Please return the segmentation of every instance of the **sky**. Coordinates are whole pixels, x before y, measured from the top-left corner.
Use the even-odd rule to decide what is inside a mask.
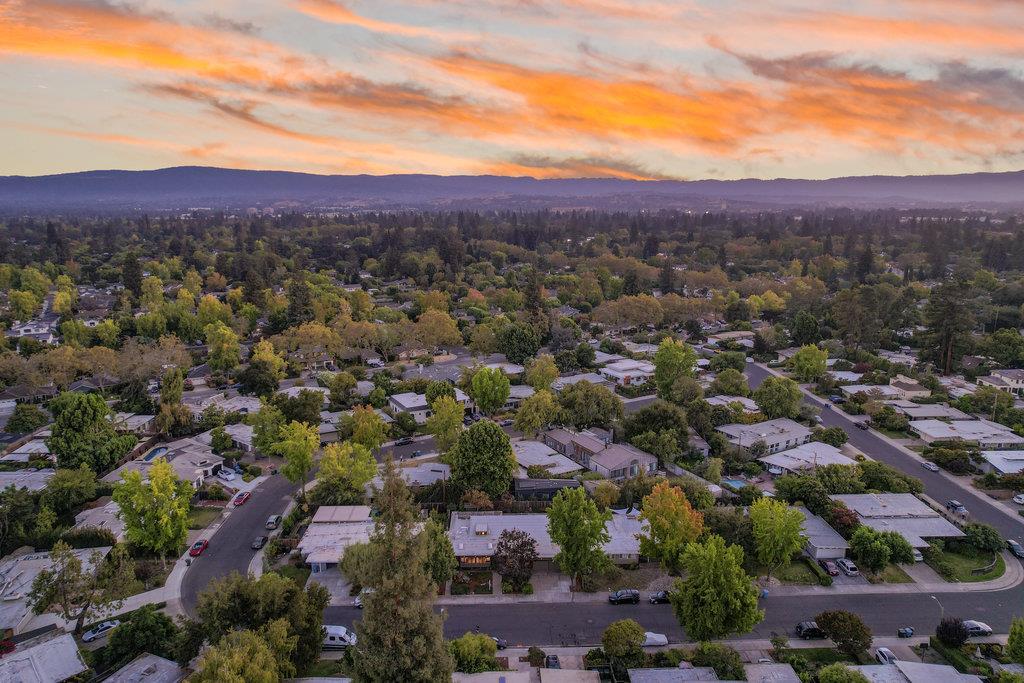
[[[1024,169],[1024,0],[881,0],[790,2],[775,0],[174,0],[0,0],[0,174],[37,175],[94,169],[142,169],[192,165],[351,174],[424,173],[661,179],[899,175]]]

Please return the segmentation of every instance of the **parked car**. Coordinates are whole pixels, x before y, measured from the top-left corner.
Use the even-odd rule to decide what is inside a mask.
[[[806,621],[798,623],[795,630],[798,637],[802,639],[824,639],[826,636],[823,630],[817,625],[815,621]]]
[[[545,668],[552,669],[561,669],[560,662],[558,655],[547,655],[545,659]]]
[[[1024,505],[1024,493],[1020,494],[1018,494],[1014,496],[1013,495],[1012,501],[1017,504],[1022,505]]]
[[[206,539],[200,539],[195,542],[191,547],[188,554],[192,557],[198,557],[206,550],[209,545],[209,541]]]
[[[897,659],[893,652],[888,648],[884,647],[880,647],[876,649],[875,659],[881,664],[885,665],[892,664],[897,661]]]
[[[640,595],[639,591],[634,589],[621,589],[623,590],[614,591],[609,593],[608,601],[612,604],[639,604]]]
[[[650,594],[649,600],[651,604],[665,604],[670,602],[669,597],[669,593],[666,591],[658,591]]]
[[[343,649],[356,644],[356,634],[344,626],[336,625],[324,625],[325,635],[323,641],[323,649]]]
[[[510,426],[515,422],[511,419],[504,419],[499,422],[499,425],[503,427],[508,426]]]
[[[236,474],[240,475],[244,474],[244,471],[240,463],[236,462],[232,465],[232,468],[235,472]]]
[[[264,547],[268,540],[269,540],[267,536],[257,536],[251,544],[251,548],[254,550],[258,550]]]
[[[235,472],[230,469],[225,467],[221,467],[217,473],[217,477],[225,481],[234,481],[237,476]]]
[[[837,565],[842,572],[848,576],[855,576],[859,575],[859,570],[855,564],[855,563],[848,559],[843,558],[836,561]]]
[[[1018,541],[1010,539],[1011,540],[1007,540],[1007,546],[1012,554],[1019,558],[1024,559],[1024,547]]]
[[[272,515],[266,520],[265,528],[269,530],[276,530],[280,525],[282,521],[281,515]]]
[[[403,437],[396,440],[395,443],[396,446],[402,446],[410,444],[414,441],[412,437]]]
[[[814,417],[814,421],[818,424],[823,424],[823,420],[821,416],[819,415],[815,415]]]
[[[967,515],[968,512],[966,507],[960,502],[956,500],[950,500],[945,503],[945,507],[954,514],[961,515]]]
[[[234,500],[234,504],[236,507],[242,505],[248,501],[251,496],[251,492],[247,491],[243,491],[236,496]]]
[[[920,549],[914,548],[913,551],[913,556],[914,562],[923,562],[924,558],[923,554]]]
[[[495,643],[498,650],[502,650],[506,649],[508,645],[507,640],[498,637],[490,636]]]
[[[112,630],[120,625],[120,620],[108,620],[99,624],[85,632],[82,636],[82,641],[87,643],[92,642],[106,635]]]
[[[366,596],[374,592],[372,588],[363,588],[360,592],[356,597],[353,604],[357,608],[362,609],[364,606],[364,600]]]
[[[859,421],[855,423],[856,427],[863,430],[869,430],[870,426],[868,422],[866,421]]]
[[[830,560],[819,560],[818,563],[825,572],[830,576],[837,576],[841,573],[836,563]]]
[[[840,404],[846,402],[842,395],[829,395],[829,401],[836,404]]]
[[[983,622],[972,620],[965,620],[963,623],[967,630],[969,637],[990,636],[993,631],[991,627]]]
[[[939,472],[940,470],[939,466],[931,461],[925,461],[921,464],[924,468],[932,472]]]
[[[668,639],[666,635],[652,632],[645,632],[645,640],[642,647],[651,647],[664,646],[668,645]]]
[[[907,627],[902,627],[897,630],[897,636],[900,638],[912,638],[915,632],[913,627],[905,626]]]
[[[414,450],[411,457],[418,457],[422,455],[423,455],[423,451],[421,450]]]

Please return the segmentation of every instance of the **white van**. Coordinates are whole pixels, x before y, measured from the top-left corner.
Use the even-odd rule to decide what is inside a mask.
[[[323,641],[323,649],[343,649],[356,644],[356,634],[342,625],[324,625],[325,635]]]

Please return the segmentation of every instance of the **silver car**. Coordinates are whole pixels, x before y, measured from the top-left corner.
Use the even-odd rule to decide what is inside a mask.
[[[106,635],[112,630],[120,625],[120,620],[109,620],[99,624],[86,632],[82,636],[82,640],[87,643],[92,642]]]

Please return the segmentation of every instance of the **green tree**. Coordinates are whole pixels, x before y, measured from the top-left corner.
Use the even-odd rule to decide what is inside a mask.
[[[702,543],[695,543],[688,546],[683,555],[683,566],[686,571],[686,579],[677,579],[670,598],[676,616],[690,639],[705,640],[724,638],[729,635],[749,632],[764,616],[764,612],[757,607],[758,593],[752,581],[743,569],[743,549],[736,545],[727,546],[721,536],[711,535]]]
[[[646,638],[645,630],[634,619],[623,619],[610,623],[602,633],[601,640],[602,646],[607,656],[616,661],[626,668],[641,664],[643,659],[643,652],[642,648]]]
[[[516,467],[516,461],[509,437],[497,424],[490,420],[480,420],[461,433],[454,447],[449,451],[448,458],[451,464],[452,483],[461,490],[480,489],[492,497],[497,497],[509,490]]]
[[[558,419],[560,409],[557,400],[551,392],[546,390],[540,390],[524,400],[520,405],[515,415],[514,426],[518,431],[534,437]]]
[[[330,391],[329,400],[332,406],[343,408],[348,407],[351,403],[358,383],[354,375],[349,372],[342,371],[337,372],[330,376],[327,385]]]
[[[716,643],[702,642],[694,649],[692,662],[695,667],[711,667],[720,680],[745,680],[745,674],[742,659],[736,650],[726,645]]]
[[[286,638],[282,648],[274,648],[267,638],[251,630],[231,631],[203,653],[197,665],[197,671],[188,679],[197,683],[277,683],[295,670],[288,658],[294,649],[294,638]],[[267,626],[283,636],[281,630],[285,627],[273,622]]]
[[[1024,664],[1024,618],[1014,618],[1011,624],[1008,641],[1004,653],[1007,658],[1011,661],[1020,664]]]
[[[180,368],[170,368],[164,373],[160,387],[160,403],[163,404],[173,405],[181,403],[184,387],[184,374]]]
[[[553,381],[558,377],[560,373],[553,356],[549,354],[541,354],[529,362],[525,370],[525,380],[526,384],[532,387],[537,391],[550,390]]]
[[[263,403],[259,411],[252,417],[253,435],[253,447],[262,454],[269,455],[273,446],[277,442],[279,433],[285,422],[283,414],[277,407],[267,403]]]
[[[49,480],[40,496],[40,505],[48,508],[58,515],[64,515],[86,503],[95,499],[97,495],[97,482],[95,474],[83,463],[78,469],[58,469]]]
[[[138,586],[135,576],[134,564],[125,546],[116,545],[105,560],[100,551],[93,551],[84,562],[65,542],[57,541],[50,554],[50,566],[39,573],[34,579],[28,600],[35,614],[41,614],[52,605],[56,606],[62,618],[75,624],[74,632],[79,635],[87,617],[98,618],[120,607],[124,598],[131,594]]]
[[[753,398],[761,412],[770,419],[783,418],[794,418],[799,415],[802,398],[802,394],[798,384],[791,379],[773,376],[765,379],[753,393]]]
[[[112,497],[118,505],[128,541],[140,547],[159,554],[165,566],[167,556],[178,552],[185,543],[188,533],[190,502],[195,490],[189,482],[179,481],[169,463],[164,458],[156,458],[148,471],[148,481],[144,481],[140,472],[133,469],[122,474],[122,481],[115,486]]]
[[[848,436],[845,430],[841,427],[833,427],[823,428],[819,427],[814,429],[812,433],[812,439],[816,441],[828,444],[838,448],[847,442]]]
[[[274,395],[269,402],[279,408],[287,422],[295,421],[303,423],[307,425],[318,426],[320,422],[320,413],[323,407],[324,397],[322,392],[303,388],[294,397],[282,393]]]
[[[425,394],[426,400],[428,405],[432,405],[439,397],[446,396],[456,400],[456,393],[454,385],[446,381],[431,381],[426,390]]]
[[[859,526],[854,532],[850,539],[851,554],[866,568],[875,572],[881,571],[889,562],[891,554],[889,546],[877,531],[865,526]]]
[[[827,368],[826,363],[828,356],[827,350],[821,349],[814,345],[808,344],[799,349],[790,360],[790,364],[795,375],[803,382],[813,382],[824,376]]]
[[[487,415],[492,415],[500,409],[508,399],[510,392],[510,383],[508,378],[500,368],[488,368],[484,367],[477,370],[473,375],[469,392],[479,409]]]
[[[351,440],[364,446],[372,452],[378,449],[384,443],[388,433],[388,427],[379,414],[370,406],[355,406],[352,412],[352,433]]]
[[[541,345],[540,340],[535,330],[529,325],[521,323],[516,323],[503,327],[497,335],[497,345],[498,351],[504,354],[508,362],[518,364],[523,364],[529,359],[535,357]]]
[[[490,636],[480,633],[468,632],[462,636],[453,640],[448,643],[455,671],[466,673],[479,673],[489,671],[500,671],[501,668],[495,656],[497,651],[496,643]]]
[[[85,464],[96,473],[108,472],[118,460],[132,449],[137,442],[133,435],[120,435],[116,433],[109,419],[110,411],[100,395],[74,392],[65,392],[52,401],[50,408],[56,417],[47,444],[56,457],[59,467],[73,469]]]
[[[802,530],[805,517],[800,511],[789,507],[783,502],[769,498],[760,498],[751,505],[749,511],[758,562],[766,568],[768,577],[774,571],[789,564],[792,558],[807,542]]]
[[[228,434],[223,426],[218,426],[212,430],[210,435],[211,439],[211,449],[216,454],[220,454],[232,449],[234,445],[234,439]]]
[[[293,421],[281,428],[279,433],[278,440],[270,449],[271,454],[281,457],[285,460],[280,472],[293,483],[305,483],[309,472],[313,466],[313,456],[320,444],[319,432],[317,427]],[[301,496],[305,499],[305,488],[300,487]]]
[[[324,449],[317,475],[317,480],[330,486],[340,486],[363,497],[366,485],[377,475],[377,464],[371,453],[362,445],[349,442],[328,444]]]
[[[211,370],[228,372],[238,366],[240,359],[240,345],[238,335],[230,328],[221,322],[205,325],[204,334],[208,349],[207,363]]]
[[[453,577],[458,566],[458,562],[449,536],[444,528],[436,520],[430,519],[424,524],[422,533],[426,535],[426,551],[425,566],[428,574],[436,586],[443,586]]]
[[[650,494],[644,497],[640,519],[647,522],[647,528],[639,537],[641,554],[653,558],[658,558],[667,571],[674,574],[679,572],[683,552],[688,544],[695,542],[703,530],[703,514],[693,509],[681,489],[669,485],[668,482],[662,481],[655,486]]]
[[[158,610],[155,604],[147,604],[121,618],[121,624],[111,632],[106,646],[103,650],[103,661],[106,669],[120,668],[142,653],[148,653],[167,658],[174,658],[173,646],[178,630],[173,620]]]
[[[18,403],[15,407],[5,427],[5,431],[15,434],[19,434],[33,432],[49,423],[49,415],[43,410],[34,404],[28,403]]]
[[[366,587],[374,589],[364,600],[363,618],[356,624],[357,642],[353,649],[352,677],[359,683],[389,683],[399,681],[430,683],[449,679],[453,668],[452,658],[444,643],[441,618],[432,609],[437,592],[425,568],[427,537],[417,531],[418,512],[408,488],[389,459],[386,463],[383,486],[377,500],[379,511],[371,542],[377,549],[373,567],[367,572]]]
[[[453,397],[444,395],[435,399],[431,404],[431,415],[427,418],[426,425],[427,431],[434,436],[435,441],[438,451],[443,454],[448,452],[457,441],[463,428],[464,406]]]
[[[726,368],[716,376],[710,387],[710,392],[714,395],[739,396],[745,397],[749,395],[750,391],[746,378],[742,373],[732,368]]]
[[[605,525],[611,518],[611,511],[600,511],[594,501],[589,498],[582,487],[562,488],[554,498],[547,512],[548,519],[547,528],[552,541],[560,548],[554,559],[558,567],[578,585],[583,577],[602,568],[609,562],[602,546],[611,539]]]
[[[495,548],[493,559],[497,569],[503,580],[509,582],[515,591],[522,591],[529,582],[533,571],[534,565],[538,557],[536,540],[527,533],[518,529],[506,529],[501,532]]]
[[[559,395],[559,402],[567,423],[577,429],[584,429],[595,426],[606,427],[624,415],[622,401],[608,388],[585,381],[581,381],[564,388]]]
[[[970,285],[961,279],[939,284],[931,290],[928,301],[923,310],[923,317],[926,330],[923,336],[924,345],[923,359],[932,360],[943,374],[951,373],[969,347],[974,327],[974,319]]]
[[[840,610],[832,610],[823,612],[817,615],[815,620],[818,625],[833,642],[838,650],[855,660],[871,646],[872,636],[870,629],[866,626],[860,617],[852,612]]]
[[[693,375],[697,359],[696,354],[688,344],[667,336],[660,344],[655,354],[654,359],[655,370],[654,379],[657,389],[658,396],[666,400],[671,398],[674,383],[681,377],[688,377]]]
[[[279,382],[272,365],[264,361],[253,360],[237,377],[240,384],[240,392],[247,395],[253,395],[263,398],[271,397],[279,389]]]
[[[851,669],[840,662],[835,662],[824,667],[819,670],[817,676],[818,683],[870,683],[869,679],[858,671]]]

